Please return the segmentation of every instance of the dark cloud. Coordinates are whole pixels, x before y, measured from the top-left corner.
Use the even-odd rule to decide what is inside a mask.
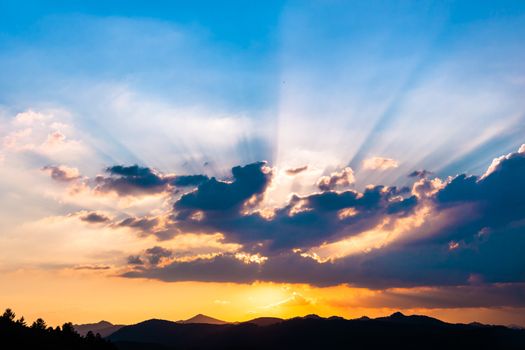
[[[173,256],[173,252],[170,250],[159,246],[155,246],[146,250],[145,253],[150,264],[155,265],[156,265],[164,258],[169,258]]]
[[[107,177],[103,176],[96,176],[95,181],[97,190],[104,192],[114,191],[121,195],[153,194],[156,193],[164,192],[172,177],[165,177],[149,168],[141,167],[137,165],[127,166],[115,165],[117,166],[107,167],[106,172],[112,176]]]
[[[198,259],[186,262],[175,262],[163,267],[154,267],[147,269],[130,271],[122,275],[125,277],[141,277],[150,278],[173,282],[176,281],[187,281],[189,280],[215,282],[230,282],[249,283],[254,282],[258,268],[257,264],[246,264],[241,262],[237,259],[230,255],[220,255],[210,259]],[[155,260],[152,264],[156,265]]]
[[[172,185],[179,187],[187,187],[191,186],[192,187],[197,186],[209,180],[208,176],[202,175],[183,175],[181,176],[175,176],[173,180],[171,182]]]
[[[430,180],[420,179],[414,187],[415,197],[408,188],[377,186],[368,188],[362,193],[350,190],[339,192],[327,191],[306,196],[293,196],[285,207],[276,209],[273,217],[265,218],[257,213],[246,214],[241,212],[250,197],[262,194],[269,181],[269,175],[263,172],[261,163],[235,168],[233,182],[222,182],[212,179],[201,184],[195,191],[181,197],[174,205],[176,226],[194,232],[222,232],[228,240],[242,243],[247,251],[264,253],[269,259],[261,264],[243,262],[234,255],[225,254],[209,259],[198,259],[190,261],[174,261],[162,267],[155,266],[131,271],[125,276],[153,278],[169,281],[190,280],[242,282],[265,281],[312,284],[322,286],[345,283],[373,288],[428,286],[451,287],[469,285],[477,281],[491,285],[525,283],[525,261],[522,250],[525,245],[525,154],[518,152],[500,158],[494,162],[483,177],[459,175],[438,186]],[[409,218],[419,206],[431,208],[424,223],[407,231],[406,236],[386,246],[322,263],[309,257],[292,252],[292,248],[303,248],[303,252],[311,247],[369,230],[388,218]],[[192,217],[197,212],[204,213],[197,220]]]
[[[139,255],[132,255],[127,258],[127,263],[130,265],[144,265],[144,262]]]
[[[483,229],[496,229],[516,227],[521,225],[525,219],[525,153],[512,153],[497,160],[483,177],[461,175],[457,176],[435,195],[435,200],[441,209],[445,208],[462,206],[472,208],[469,217],[464,219],[464,225],[458,227],[459,230],[453,231],[450,237],[458,240],[470,238],[477,236],[478,232]]]
[[[425,178],[431,174],[433,173],[429,171],[422,169],[424,170],[416,170],[410,173],[408,176],[409,177]]]
[[[110,221],[109,217],[103,214],[95,212],[91,212],[80,216],[80,220],[90,223],[105,223]]]
[[[244,215],[239,211],[239,202],[236,209],[227,212],[207,210],[199,220],[193,220],[192,215],[195,211],[186,210],[176,214],[176,224],[180,229],[195,232],[222,232],[228,240],[249,245],[266,242],[265,250],[277,250],[308,247],[339,238],[345,235],[350,235],[373,227],[387,215],[403,216],[409,214],[417,204],[417,198],[413,196],[406,198],[402,196],[408,194],[407,189],[392,187],[377,186],[366,189],[363,193],[352,191],[337,192],[328,191],[303,197],[293,196],[286,206],[275,211],[275,215],[270,219],[261,217],[258,213]],[[339,211],[344,209],[355,209],[354,216],[342,217]],[[177,201],[175,209],[181,208]],[[201,211],[203,206],[198,207]]]
[[[363,305],[367,305],[371,307],[408,309],[419,308],[441,309],[448,308],[482,308],[486,307],[499,308],[506,307],[521,308],[525,307],[525,284],[521,283],[504,283],[502,284],[487,284],[425,288],[407,289],[388,289],[374,294],[373,297],[355,297],[348,300],[332,302],[334,306],[351,308]]]
[[[42,170],[48,172],[53,180],[61,182],[70,182],[79,179],[80,177],[77,170],[75,169],[63,166],[53,166],[49,165],[42,168]]]
[[[141,167],[137,165],[128,166],[116,165],[106,168],[106,172],[111,176],[98,176],[95,178],[96,190],[104,192],[108,192],[113,191],[123,196],[129,195],[154,194],[169,191],[173,187],[194,187],[210,179],[204,175],[165,175],[147,167]]]
[[[105,171],[113,175],[118,175],[127,177],[142,178],[147,178],[154,175],[151,169],[144,167],[139,167],[138,165],[126,166],[118,165],[108,167]]]
[[[414,195],[411,196],[398,201],[394,201],[389,204],[387,208],[387,213],[389,214],[402,213],[406,213],[410,212],[415,208],[418,203],[418,198]]]
[[[308,168],[308,166],[306,164],[305,166],[294,168],[288,169],[286,170],[286,174],[291,175],[296,175],[307,170]]]
[[[173,225],[170,221],[165,219],[161,221],[160,217],[150,216],[152,217],[129,217],[120,221],[113,226],[116,227],[128,227],[136,230],[142,235],[152,235],[156,236],[160,240],[167,240],[172,238],[179,231]]]
[[[237,209],[252,196],[262,194],[270,181],[271,175],[263,170],[265,162],[259,162],[243,166],[237,166],[232,168],[233,182],[227,182],[219,181],[213,178],[201,183],[195,191],[183,195],[175,204],[175,209],[181,211],[188,210],[215,211],[231,211]]]
[[[233,255],[220,255],[211,259],[199,259],[192,261],[176,261],[166,266],[135,271],[124,276],[152,278],[168,281],[225,281],[243,283],[263,281],[290,283],[306,283],[322,287],[343,284],[379,289],[398,287],[437,286],[453,286],[468,285],[478,280],[487,283],[521,283],[525,282],[522,248],[525,244],[525,231],[523,227],[512,232],[498,232],[490,239],[473,246],[460,247],[451,251],[446,244],[431,243],[400,245],[353,255],[340,259],[321,263],[307,256],[302,256],[298,253],[287,252],[268,255],[268,260],[261,264],[252,263],[248,264],[239,260]]]
[[[83,265],[81,266],[77,266],[73,268],[76,270],[107,270],[112,268],[110,266],[92,265]]]
[[[116,225],[120,227],[128,227],[138,229],[144,232],[150,232],[153,228],[159,224],[159,218],[155,217],[146,217],[140,218],[134,217],[130,217],[120,221]]]

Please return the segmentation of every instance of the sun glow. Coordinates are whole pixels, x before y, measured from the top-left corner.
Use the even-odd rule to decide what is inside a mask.
[[[357,235],[353,236],[331,243],[327,243],[315,248],[309,250],[306,255],[322,262],[338,259],[355,254],[367,253],[375,249],[381,249],[391,244],[404,237],[404,234],[422,226],[425,222],[426,218],[431,214],[431,208],[427,206],[419,209],[412,215],[398,219],[386,218],[377,226],[373,229],[362,232]]]

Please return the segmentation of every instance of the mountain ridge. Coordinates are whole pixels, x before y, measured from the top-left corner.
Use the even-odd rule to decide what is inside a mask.
[[[525,348],[525,330],[516,330],[502,326],[459,324],[448,323],[434,318],[422,315],[404,315],[398,312],[386,317],[346,319],[339,317],[324,318],[317,315],[310,315],[283,320],[276,318],[257,318],[247,322],[218,324],[200,323],[182,323],[164,320],[152,319],[133,325],[123,327],[108,337],[121,350],[134,349],[247,349],[315,349],[323,348],[338,349],[346,349],[349,341],[357,348],[378,349],[402,347],[406,349],[418,349],[471,348],[486,349],[490,348],[521,349]]]
[[[200,324],[227,324],[228,322],[211,317],[200,313],[188,319],[184,320],[177,321],[178,323],[187,324],[193,323]]]
[[[72,326],[80,335],[84,336],[90,331],[95,334],[99,334],[104,338],[109,336],[121,328],[127,325],[115,325],[110,322],[102,320],[96,323],[80,324],[76,324]]]

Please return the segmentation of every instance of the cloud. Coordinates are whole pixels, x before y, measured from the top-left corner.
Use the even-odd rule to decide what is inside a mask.
[[[397,168],[399,165],[398,161],[395,160],[390,158],[377,157],[373,157],[371,158],[365,159],[363,162],[363,168],[367,170],[386,170],[394,168]]]
[[[184,281],[193,280],[197,281],[234,282],[249,283],[253,282],[259,265],[255,263],[244,263],[237,259],[232,255],[219,255],[211,259],[207,259],[201,258],[189,261],[176,261],[162,267],[153,266],[147,269],[138,269],[126,272],[121,276],[132,278],[149,278],[158,279],[166,281]],[[153,257],[153,263],[157,263],[155,254]]]
[[[171,260],[162,265],[130,270],[123,276],[161,279],[165,281],[193,280],[242,282],[266,281],[295,283],[306,283],[322,286],[342,284],[379,288],[430,286],[456,286],[471,285],[475,280],[490,284],[512,284],[525,282],[521,249],[525,244],[525,153],[515,152],[500,159],[487,175],[482,177],[461,175],[444,180],[422,178],[415,182],[412,189],[380,186],[369,187],[362,192],[350,190],[340,192],[328,191],[303,196],[293,195],[285,206],[274,209],[273,215],[265,217],[256,211],[246,213],[242,210],[252,196],[262,194],[269,180],[259,164],[245,167],[246,171],[236,172],[232,182],[221,182],[211,179],[186,196],[191,195],[190,202],[174,203],[175,224],[183,231],[208,233],[221,232],[227,241],[239,243],[251,254],[262,253],[266,259],[257,263],[247,260],[242,261],[233,253],[224,253],[188,260]],[[339,250],[342,243],[353,245],[346,253],[322,260],[314,253],[331,245]],[[223,203],[220,199],[231,194],[234,199]],[[247,185],[242,175],[255,179]],[[197,218],[195,212],[203,213]]]
[[[289,297],[283,300],[260,307],[263,309],[270,309],[280,307],[289,307],[302,306],[302,307],[310,305],[314,303],[314,300],[305,297],[301,294],[296,292],[293,292]]]
[[[489,167],[485,173],[481,176],[481,180],[487,177],[494,172],[501,168],[503,162],[508,161],[521,155],[525,154],[525,144],[522,144],[519,149],[517,153],[510,153],[508,154],[494,159]]]
[[[417,203],[417,198],[411,195],[409,189],[400,189],[393,187],[376,186],[368,188],[362,193],[350,190],[341,192],[328,191],[302,197],[294,195],[284,207],[276,209],[271,217],[263,217],[259,211],[244,214],[238,202],[236,209],[231,208],[227,211],[205,210],[200,206],[191,210],[184,208],[182,212],[178,211],[180,206],[178,201],[174,206],[175,211],[174,218],[175,225],[183,231],[208,233],[222,232],[228,240],[249,245],[256,245],[263,243],[264,250],[277,250],[308,247],[332,240],[345,235],[352,235],[372,227],[382,220],[385,216],[402,216],[410,214]],[[341,216],[341,210],[352,209],[356,212],[351,216]]]
[[[143,265],[144,263],[144,262],[141,258],[141,257],[136,255],[132,255],[127,258],[127,263],[130,265]]]
[[[111,219],[107,216],[104,214],[99,213],[95,212],[90,212],[80,216],[80,220],[90,223],[106,223],[110,221]]]
[[[425,178],[429,175],[432,174],[431,172],[423,169],[424,170],[416,170],[407,175],[409,177]]]
[[[98,176],[95,178],[96,188],[97,191],[105,192],[114,191],[120,195],[151,194],[162,192],[164,192],[172,179],[169,175],[167,178],[161,174],[149,168],[136,165],[129,166],[115,165],[117,166],[108,167],[105,171],[111,175],[108,177],[102,176]]]
[[[155,265],[159,264],[163,258],[168,258],[172,256],[173,252],[170,250],[159,246],[155,246],[155,247],[150,248],[145,251],[147,258],[150,264]]]
[[[49,147],[59,146],[60,145],[64,143],[66,139],[66,137],[62,132],[58,131],[54,131],[48,135],[46,140],[43,145]]]
[[[279,283],[307,283],[322,286],[326,286],[344,283],[349,283],[350,277],[346,271],[337,263],[320,263],[310,258],[293,253],[276,255],[261,264],[236,258],[234,254],[226,253],[209,257],[183,261],[176,260],[162,266],[153,266],[146,268],[133,269],[122,274],[123,277],[136,278],[152,278],[169,282],[182,281],[231,282],[242,283],[252,283],[258,281],[267,281]]]
[[[286,169],[286,174],[291,176],[296,175],[307,170],[308,168],[308,166],[306,164],[305,166],[294,168]]]
[[[19,113],[12,118],[0,132],[1,141],[0,150],[4,153],[15,158],[24,159],[28,164],[37,161],[48,163],[75,163],[79,158],[92,160],[94,155],[91,149],[77,137],[77,131],[66,121],[70,118],[66,111],[54,110],[39,112],[29,110],[24,112]]]
[[[190,186],[192,187],[197,186],[209,180],[208,176],[202,175],[183,175],[179,176],[176,176],[171,182],[172,185],[179,187],[185,187]]]
[[[109,266],[91,265],[80,265],[82,266],[77,266],[73,268],[76,270],[108,270],[112,268]]]
[[[239,251],[243,247],[239,244],[225,242],[223,234],[196,234],[186,233],[177,235],[171,239],[163,242],[163,246],[155,245],[136,254],[128,255],[128,265],[138,265],[155,264],[162,260],[164,265],[173,261],[190,261],[198,259],[207,259],[222,254],[230,254],[240,261],[249,262],[263,262],[267,259],[259,253],[253,254]],[[160,257],[158,259],[154,257],[152,261],[152,255]]]
[[[27,110],[16,115],[13,121],[13,124],[18,125],[24,125],[29,126],[33,125],[37,123],[47,122],[50,118],[48,115],[36,112],[32,110]]]
[[[455,286],[433,287],[400,288],[388,289],[381,291],[376,291],[371,295],[357,295],[351,298],[330,302],[334,306],[349,308],[367,305],[371,307],[384,308],[411,309],[417,308],[434,309],[459,308],[493,308],[516,307],[525,307],[525,284],[521,283],[505,283],[501,284],[490,284]]]
[[[81,177],[79,172],[77,168],[74,168],[62,165],[57,166],[46,166],[42,168],[43,171],[48,172],[52,179],[56,181],[63,182],[68,182],[76,180]]]
[[[95,190],[101,192],[115,192],[121,196],[136,195],[155,194],[170,191],[174,187],[194,187],[199,185],[204,182],[209,181],[208,177],[204,175],[185,175],[163,174],[153,169],[136,165],[126,166],[120,165],[117,165],[106,168],[106,172],[111,176],[98,175],[94,180],[96,185]]]
[[[159,218],[155,217],[144,217],[140,218],[136,217],[129,217],[122,220],[116,224],[116,226],[123,227],[128,227],[137,229],[144,232],[152,232],[153,228],[154,228],[160,224]]]
[[[171,239],[180,232],[170,219],[169,217],[162,215],[156,216],[128,217],[115,222],[111,225],[114,228],[128,227],[139,233],[139,236],[155,236],[157,240],[162,241]]]
[[[347,167],[342,170],[343,171],[331,173],[330,175],[321,177],[317,182],[317,186],[320,190],[325,191],[333,190],[337,187],[341,187],[348,186],[354,183],[355,181],[354,173],[352,169]]]
[[[209,179],[198,186],[197,190],[184,195],[175,203],[175,209],[180,211],[189,210],[200,210],[205,212],[224,211],[229,211],[237,209],[246,201],[252,197],[263,193],[270,181],[271,174],[265,166],[266,162],[258,162],[244,166],[237,166],[232,168],[233,182],[227,182],[219,181],[214,178]]]

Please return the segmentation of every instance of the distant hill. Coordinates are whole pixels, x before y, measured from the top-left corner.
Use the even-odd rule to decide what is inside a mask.
[[[0,317],[0,349],[27,349],[72,350],[116,350],[115,345],[103,338],[90,332],[83,336],[77,333],[71,323],[66,323],[61,326],[53,327],[49,327],[43,319],[39,318],[29,326],[22,318],[15,320],[15,314],[11,309],[7,309]]]
[[[314,315],[284,320],[273,318],[260,318],[237,324],[184,323],[161,320],[150,320],[134,325],[123,327],[108,337],[121,350],[162,349],[339,349],[476,349],[525,349],[525,330],[511,329],[503,326],[451,324],[430,317],[417,315],[407,316],[400,313],[395,313],[390,316],[373,319],[365,318],[349,320],[338,317],[324,318]]]
[[[97,323],[87,324],[73,325],[74,329],[81,335],[84,336],[90,331],[95,334],[99,334],[103,337],[107,337],[116,331],[125,326],[126,325],[114,325],[107,321],[101,321]]]
[[[126,326],[127,325],[115,325],[107,321],[103,320],[97,323],[85,324],[81,324],[73,325],[74,329],[82,336],[84,336],[90,331],[95,334],[99,333],[102,337],[106,338],[118,330]],[[198,314],[186,320],[181,320],[176,323],[185,324],[214,324],[218,325],[227,324],[228,322],[224,321],[202,314]]]
[[[179,322],[177,323],[188,324],[211,324],[220,325],[227,324],[228,322],[217,319],[214,318],[203,314],[198,314],[186,320],[177,321]]]
[[[266,326],[275,324],[284,321],[283,319],[274,317],[261,317],[246,321],[241,323],[249,323],[254,324],[258,326]]]

